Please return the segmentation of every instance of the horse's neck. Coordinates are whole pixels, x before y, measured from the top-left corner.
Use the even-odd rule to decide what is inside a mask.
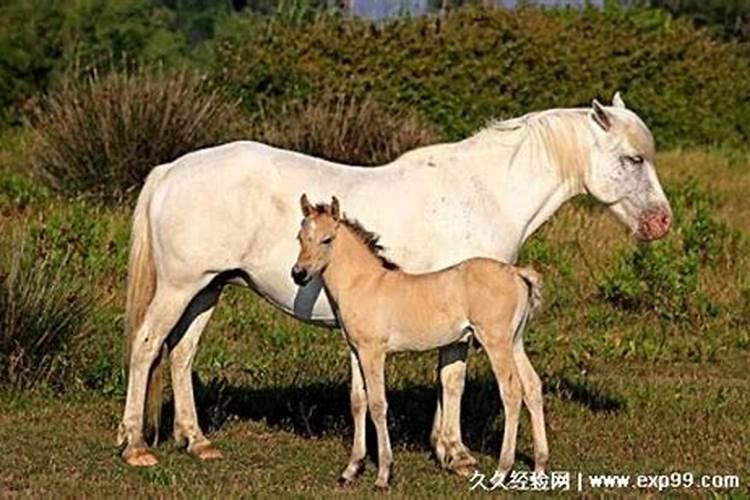
[[[521,220],[527,220],[526,224],[522,227],[522,231],[519,237],[519,247],[542,225],[551,218],[560,207],[574,196],[581,193],[580,188],[554,177],[543,181],[535,179],[527,184],[528,190],[524,193],[520,193],[515,202],[521,207],[525,208],[526,214]]]
[[[385,272],[381,260],[357,237],[351,231],[348,227],[342,225],[338,232],[330,261],[322,275],[323,281],[329,293],[336,303],[340,304],[342,294],[352,291],[352,288],[367,281],[362,277],[373,276]]]
[[[565,166],[558,165],[556,155],[548,154],[542,145],[534,143],[532,138],[527,139],[516,149],[510,148],[499,139],[491,137],[483,139],[491,144],[479,147],[475,163],[482,166],[476,171],[482,178],[496,204],[501,209],[497,212],[506,222],[510,220],[515,233],[511,236],[517,244],[516,253],[524,242],[566,202],[571,198],[584,192],[583,179],[584,172],[566,172]],[[586,137],[581,137],[582,145],[578,149],[583,155],[589,146],[585,144]],[[584,165],[588,162],[587,158],[569,158],[568,159]],[[499,145],[493,147],[493,140]]]

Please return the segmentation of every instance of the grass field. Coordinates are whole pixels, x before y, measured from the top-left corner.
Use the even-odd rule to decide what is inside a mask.
[[[578,473],[655,473],[737,474],[741,487],[713,493],[750,496],[750,375],[750,200],[750,155],[746,152],[689,150],[662,153],[657,168],[676,211],[676,228],[667,240],[647,247],[637,245],[603,208],[580,198],[567,206],[527,244],[522,260],[544,273],[546,307],[526,333],[530,358],[544,378],[551,470]],[[12,153],[0,153],[0,222],[5,248],[23,241],[28,255],[61,271],[77,292],[91,291],[94,304],[85,327],[63,354],[55,378],[31,391],[0,390],[0,496],[131,496],[258,496],[277,494],[316,496],[372,494],[375,468],[371,460],[363,476],[351,489],[338,489],[335,479],[347,461],[351,428],[348,405],[348,356],[338,333],[297,323],[244,290],[228,289],[204,337],[196,365],[197,397],[203,425],[226,458],[220,462],[198,463],[166,441],[156,449],[161,465],[149,470],[129,470],[119,459],[113,440],[124,402],[122,362],[122,314],[130,205],[59,199],[23,176],[23,161]],[[470,482],[441,471],[429,454],[428,435],[435,402],[435,353],[392,355],[387,366],[391,429],[395,458],[392,496],[471,496]],[[463,415],[464,439],[480,460],[480,470],[490,476],[497,458],[503,422],[496,388],[483,352],[472,352]],[[516,469],[530,470],[532,451],[529,418],[523,413]]]

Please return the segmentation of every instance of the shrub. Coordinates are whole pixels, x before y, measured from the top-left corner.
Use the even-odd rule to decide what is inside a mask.
[[[219,32],[210,61],[215,72],[236,87],[252,111],[279,109],[283,104],[327,92],[342,92],[356,96],[370,95],[393,110],[410,106],[453,139],[466,137],[491,118],[515,116],[534,110],[558,107],[588,106],[594,96],[609,101],[615,90],[622,90],[627,101],[653,129],[659,145],[726,143],[739,146],[750,140],[750,102],[745,98],[750,92],[750,59],[743,58],[736,45],[719,43],[686,21],[674,20],[662,12],[638,9],[616,10],[547,10],[527,7],[518,10],[462,8],[438,22],[433,18],[402,19],[379,26],[361,20],[320,17],[303,28],[249,16],[231,20]]]
[[[438,142],[441,137],[434,128],[427,125],[412,111],[391,113],[371,98],[360,99],[342,96],[327,97],[289,108],[279,119],[264,121],[263,137],[268,143],[335,161],[359,165],[376,165],[391,161],[406,151],[422,146]]]
[[[134,70],[122,69],[103,76],[95,71],[85,78],[69,78],[35,107],[32,118],[33,129],[30,156],[33,170],[53,188],[66,193],[94,192],[102,194],[117,193],[138,185],[152,168],[196,149],[240,137],[246,124],[235,99],[230,98],[225,91],[209,83],[204,76],[189,70],[167,70],[142,67]]]
[[[736,234],[712,216],[709,197],[691,182],[679,190],[668,194],[674,211],[676,225],[672,236],[662,241],[646,244],[640,244],[633,249],[621,252],[611,269],[598,284],[605,300],[622,309],[652,312],[666,320],[692,320],[699,319],[716,312],[717,304],[712,303],[699,278],[709,267],[723,260],[731,261],[733,255],[737,254],[739,241]]]
[[[17,246],[16,250],[12,251],[6,269],[0,268],[0,381],[8,384],[15,389],[26,389],[42,383],[59,389],[70,363],[67,353],[71,343],[84,327],[91,304],[88,293],[79,284],[62,274],[62,266],[52,266],[49,262],[29,259],[22,246]]]

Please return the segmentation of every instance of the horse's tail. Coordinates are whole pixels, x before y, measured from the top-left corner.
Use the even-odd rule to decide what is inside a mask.
[[[129,366],[136,334],[144,319],[146,312],[154,297],[157,283],[152,250],[151,230],[148,212],[154,190],[167,170],[163,165],[153,169],[147,178],[138,198],[132,221],[128,267],[125,324],[127,340],[125,366]],[[150,373],[147,392],[144,427],[148,434],[153,433],[155,442],[158,438],[161,408],[161,398],[165,382],[164,375],[166,352],[162,348]]]
[[[542,303],[542,279],[540,274],[528,267],[521,268],[516,268],[519,275],[527,285],[529,290],[529,302],[528,317],[531,318],[536,314],[541,307]]]

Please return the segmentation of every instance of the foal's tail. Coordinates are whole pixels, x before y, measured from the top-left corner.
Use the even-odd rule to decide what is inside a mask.
[[[136,334],[144,319],[147,310],[154,297],[156,289],[156,271],[153,258],[151,236],[151,230],[148,213],[151,200],[155,189],[167,170],[163,165],[153,169],[147,178],[138,198],[133,217],[132,224],[128,269],[125,326],[127,341],[125,365],[129,365]],[[150,373],[147,394],[144,426],[148,434],[153,433],[155,441],[158,437],[158,433],[161,408],[161,395],[165,382],[163,373],[165,366],[164,360],[166,352],[162,349]]]
[[[532,319],[542,306],[542,279],[540,274],[528,267],[524,267],[522,268],[516,268],[519,275],[527,285],[529,289],[529,302],[528,317]]]

